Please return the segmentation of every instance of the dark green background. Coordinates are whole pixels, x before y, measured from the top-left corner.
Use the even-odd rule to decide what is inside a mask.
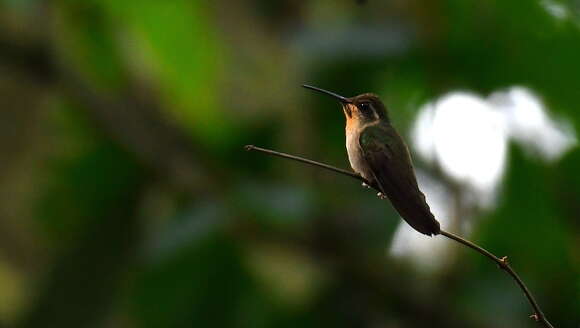
[[[347,167],[342,116],[336,104],[298,87],[308,82],[349,96],[370,90],[383,96],[400,131],[406,137],[421,104],[458,89],[485,95],[515,85],[527,87],[539,96],[552,113],[570,120],[577,131],[580,126],[580,2],[551,0],[567,8],[568,17],[558,20],[545,9],[546,2],[497,0],[391,1],[369,0],[359,6],[355,0],[271,1],[267,0],[71,1],[1,0],[0,9],[0,326],[12,327],[533,327],[527,302],[511,280],[487,260],[470,250],[457,248],[442,260],[450,263],[437,272],[419,272],[413,265],[384,255],[398,220],[391,208],[347,178],[241,149],[247,143],[279,149]],[[575,148],[554,164],[544,164],[514,144],[509,147],[508,167],[500,189],[498,208],[477,217],[472,239],[501,256],[507,254],[556,327],[577,327],[580,323],[580,153]]]

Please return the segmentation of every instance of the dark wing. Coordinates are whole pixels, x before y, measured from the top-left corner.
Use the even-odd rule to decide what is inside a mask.
[[[440,230],[439,222],[435,220],[426,201],[423,193],[419,190],[408,149],[401,137],[392,126],[385,124],[366,127],[361,134],[359,141],[363,155],[367,162],[374,176],[376,183],[384,194],[388,197],[394,207],[406,222],[419,232],[428,235],[438,234]]]

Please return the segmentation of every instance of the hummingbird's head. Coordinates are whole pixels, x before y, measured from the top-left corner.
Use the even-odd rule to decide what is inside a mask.
[[[354,119],[362,123],[371,123],[377,121],[385,120],[388,121],[388,117],[386,108],[378,96],[371,93],[366,93],[350,98],[349,97],[350,103],[343,103],[343,110],[347,119]]]
[[[343,111],[348,122],[355,122],[359,124],[371,123],[383,120],[389,121],[386,108],[378,96],[371,93],[367,93],[356,96],[355,97],[347,98],[326,90],[304,84],[303,87],[316,91],[330,95],[340,101]]]

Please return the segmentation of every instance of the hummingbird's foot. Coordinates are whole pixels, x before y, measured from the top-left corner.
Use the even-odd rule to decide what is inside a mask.
[[[361,183],[362,187],[367,188],[371,189],[369,188],[371,188],[367,183],[363,182]]]
[[[387,198],[387,196],[381,192],[379,192],[378,194],[377,192],[377,197],[378,197],[383,200]]]

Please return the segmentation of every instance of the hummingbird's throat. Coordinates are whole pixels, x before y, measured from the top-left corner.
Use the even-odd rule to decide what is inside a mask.
[[[343,105],[343,110],[345,114],[345,115],[348,119],[352,118],[352,109],[350,108],[350,104],[347,104]]]

